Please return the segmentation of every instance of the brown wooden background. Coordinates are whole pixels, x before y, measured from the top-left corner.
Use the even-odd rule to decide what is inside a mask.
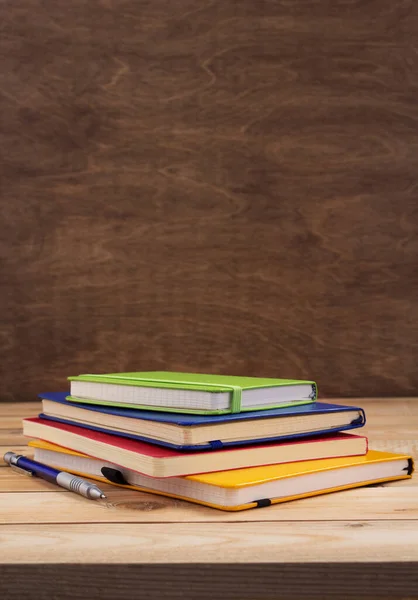
[[[33,400],[39,391],[66,389],[66,376],[83,372],[160,369],[316,378],[323,397],[335,395],[411,395],[417,392],[418,308],[418,3],[413,0],[211,0],[4,0],[0,5],[0,85],[2,222],[1,231],[1,396],[3,400]]]

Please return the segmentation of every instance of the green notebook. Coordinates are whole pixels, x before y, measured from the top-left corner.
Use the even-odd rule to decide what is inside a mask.
[[[144,372],[101,374],[87,374],[68,378],[71,383],[71,395],[66,398],[71,401],[160,411],[205,414],[225,414],[292,406],[314,402],[318,396],[316,382],[285,379],[232,376],[150,371]]]

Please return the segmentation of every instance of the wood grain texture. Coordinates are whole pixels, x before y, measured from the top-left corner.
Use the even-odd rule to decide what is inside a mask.
[[[102,524],[81,523],[44,525],[40,524],[2,525],[0,530],[2,537],[2,564],[29,563],[75,563],[84,564],[165,563],[175,564],[190,563],[282,563],[351,562],[368,563],[413,562],[418,565],[418,528],[416,522],[402,521],[298,522],[208,523],[107,523],[104,529]],[[57,554],[57,544],[61,550]]]
[[[87,522],[91,524],[130,523],[242,523],[251,522],[358,521],[418,521],[418,483],[412,479],[408,481],[408,485],[400,486],[394,482],[383,486],[371,487],[314,497],[307,502],[302,500],[275,505],[268,511],[253,510],[234,513],[220,511],[178,500],[130,490],[122,490],[113,486],[99,485],[108,497],[106,501],[95,503],[61,490],[46,482],[9,473],[10,469],[0,469],[0,524],[55,524]]]
[[[103,504],[88,501],[39,481],[20,476],[3,466],[0,470],[0,560],[1,566],[0,597],[6,600],[50,598],[105,600],[116,597],[133,598],[222,598],[226,600],[297,598],[323,599],[332,597],[409,599],[418,598],[418,501],[416,476],[407,481],[343,492],[235,514],[231,514],[179,501],[107,486],[108,501]],[[409,434],[418,410],[418,399],[359,399],[368,416],[367,432],[372,448],[381,443],[382,449],[410,452],[417,458],[417,440]],[[17,419],[37,411],[38,403],[4,404],[0,405],[0,425],[4,434],[19,441],[19,430],[13,430]],[[31,451],[28,447],[11,446],[16,452]],[[0,455],[11,447],[0,446]]]
[[[0,407],[0,523],[21,524],[34,521],[41,523],[99,522],[104,523],[129,522],[231,522],[262,521],[351,520],[356,518],[375,520],[416,520],[418,516],[418,500],[416,475],[412,479],[338,493],[272,506],[267,510],[245,511],[238,513],[227,513],[173,499],[123,489],[109,485],[101,484],[108,497],[106,502],[99,504],[90,502],[35,478],[22,477],[6,466],[2,458],[4,453],[11,449],[20,454],[33,456],[33,448],[20,445],[22,440],[21,428],[12,429],[24,416],[38,412],[40,403],[2,403]],[[368,437],[370,447],[374,449],[410,454],[418,463],[418,445],[413,431],[418,409],[418,399],[360,399],[358,403],[365,408],[367,423],[360,432]],[[356,404],[356,400],[332,399],[340,403]],[[30,517],[25,508],[27,504],[31,506]],[[14,415],[11,422],[7,416],[10,411]]]
[[[394,563],[385,563],[384,569],[377,565],[354,562],[349,564],[334,563],[298,564],[191,564],[187,565],[141,564],[94,565],[32,564],[2,565],[2,576],[0,580],[0,591],[4,600],[39,600],[41,592],[43,598],[59,598],[63,600],[112,600],[116,597],[122,597],[126,600],[150,599],[195,600],[210,600],[215,597],[221,597],[226,600],[252,600],[257,597],[266,600],[277,600],[283,598],[320,600],[340,598],[343,592],[344,598],[357,600],[368,599],[412,600],[418,598],[418,575],[414,564]]]
[[[181,0],[73,0],[4,0],[0,5],[1,218],[0,261],[2,292],[0,298],[1,400],[27,400],[46,389],[66,389],[66,376],[83,372],[164,369],[317,378],[322,396],[413,396],[418,383],[415,359],[418,347],[418,199],[418,54],[418,4],[412,0],[261,1]]]
[[[23,477],[6,468],[0,468],[0,524],[29,524],[35,522],[39,524],[70,523],[178,523],[219,522],[226,523],[284,521],[348,521],[355,520],[386,521],[405,520],[416,521],[418,517],[418,491],[416,478],[367,488],[362,488],[314,498],[272,506],[268,510],[227,513],[173,499],[118,488],[108,485],[100,484],[107,495],[107,502],[97,504],[73,495],[43,481]],[[365,408],[368,421],[361,433],[369,438],[370,447],[374,449],[410,454],[418,461],[418,444],[416,440],[418,403],[416,399],[362,399],[358,400],[334,399],[337,403],[359,404]],[[35,414],[40,410],[39,403],[3,403],[0,407],[0,467],[6,467],[2,458],[5,451],[11,448],[17,453],[33,455],[33,449],[20,445],[26,439],[21,435],[20,420],[25,416]],[[25,510],[28,504],[31,508],[30,513]],[[10,411],[14,416],[8,417]]]

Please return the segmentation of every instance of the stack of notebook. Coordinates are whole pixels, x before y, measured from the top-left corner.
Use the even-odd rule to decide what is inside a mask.
[[[34,439],[28,443],[34,448],[36,461],[83,476],[139,490],[179,498],[225,510],[242,510],[345,489],[411,477],[413,460],[408,456],[369,450],[366,437],[346,432],[361,428],[366,422],[362,408],[317,402],[317,385],[312,381],[305,381],[165,372],[138,372],[70,377],[70,393],[42,393],[42,413],[36,418],[24,420],[24,434]]]

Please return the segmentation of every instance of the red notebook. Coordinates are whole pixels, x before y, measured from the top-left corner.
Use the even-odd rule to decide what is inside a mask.
[[[25,436],[41,439],[93,457],[101,459],[152,477],[171,477],[282,463],[359,455],[364,455],[367,451],[367,437],[341,433],[284,443],[255,444],[209,451],[184,452],[104,433],[39,418],[23,419],[23,431]]]

